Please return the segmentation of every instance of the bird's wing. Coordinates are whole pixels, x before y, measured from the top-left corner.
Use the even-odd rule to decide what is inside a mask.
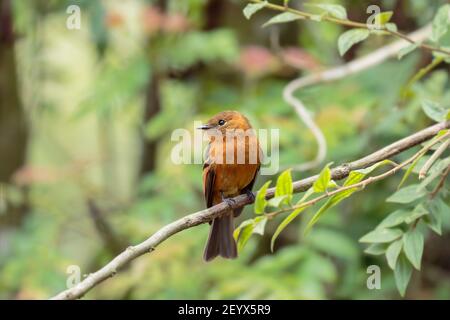
[[[207,163],[205,163],[203,169],[203,184],[204,194],[206,202],[206,205],[209,209],[209,207],[213,206],[214,191],[215,173],[214,167]]]
[[[260,168],[260,166],[258,166],[258,167],[255,171],[253,178],[247,186],[246,186],[242,189],[240,194],[243,194],[247,192],[247,191],[251,191],[256,180],[256,178],[259,172]]]

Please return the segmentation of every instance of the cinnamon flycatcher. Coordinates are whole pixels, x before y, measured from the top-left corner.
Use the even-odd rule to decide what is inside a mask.
[[[246,194],[250,197],[255,198],[251,191],[260,167],[260,162],[262,155],[257,138],[253,131],[248,119],[237,111],[224,111],[214,116],[205,124],[198,128],[206,131],[209,137],[209,142],[206,154],[206,158],[203,170],[203,188],[207,208],[225,201],[231,206],[233,202],[232,198],[241,194]],[[231,209],[213,220],[203,257],[205,261],[210,261],[219,255],[225,258],[237,258],[237,246],[233,237],[234,225],[234,217],[239,216],[243,208]]]

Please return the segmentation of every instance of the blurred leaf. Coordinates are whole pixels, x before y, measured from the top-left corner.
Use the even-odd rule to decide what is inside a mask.
[[[423,110],[428,117],[433,120],[437,122],[440,122],[445,120],[448,110],[445,109],[437,103],[430,100],[423,100],[421,105]]]
[[[262,26],[263,28],[274,24],[285,23],[301,19],[305,19],[303,17],[293,13],[289,12],[284,12],[273,17]]]
[[[288,196],[287,195],[283,195],[281,196],[276,196],[267,201],[267,205],[272,207],[279,208],[281,204],[286,203],[288,198]]]
[[[418,270],[420,270],[423,251],[424,245],[424,238],[421,232],[415,228],[408,231],[403,237],[403,246],[405,254],[408,259],[414,267]]]
[[[421,190],[425,190],[426,185],[427,186],[439,176],[443,171],[447,169],[447,168],[450,164],[450,157],[447,157],[447,158],[440,160],[437,161],[431,168],[429,172],[427,177],[419,184],[418,189]]]
[[[399,292],[402,297],[405,295],[406,289],[410,280],[412,273],[412,267],[404,255],[400,255],[395,268],[394,273],[396,284]]]
[[[391,160],[387,159],[385,159],[369,167],[353,171],[364,175],[370,174],[373,171],[382,166],[386,165],[390,165],[394,166],[397,164]],[[346,183],[343,185],[347,185],[347,180]]]
[[[426,195],[426,191],[422,189],[423,190],[418,189],[419,184],[413,184],[415,185],[410,185],[401,189],[397,191],[392,195],[386,199],[387,202],[400,203],[404,204],[412,202]]]
[[[254,228],[254,224],[253,219],[249,219],[251,220],[237,229],[236,229],[234,234],[237,234],[237,236],[235,236],[235,240],[237,237],[237,244],[238,252],[241,252],[245,245],[247,243],[251,236],[253,232]],[[237,233],[236,232],[236,230],[240,230]]]
[[[207,32],[193,31],[185,33],[175,41],[168,44],[161,53],[162,62],[158,63],[160,67],[164,66],[176,69],[185,69],[197,63],[201,62],[206,64],[219,61],[228,62],[230,63],[236,60],[239,54],[239,48],[235,34],[232,30],[224,29],[215,29],[217,30]]]
[[[412,223],[419,218],[429,214],[428,210],[422,205],[424,204],[418,204],[410,214],[405,218],[405,222],[408,224],[410,224]]]
[[[442,235],[442,212],[441,214],[442,208],[442,201],[441,199],[437,199],[427,203],[427,207],[430,212],[430,214],[424,218],[425,223],[436,233],[439,235]]]
[[[360,28],[356,28],[358,29],[352,29],[348,31],[347,31],[340,36],[338,40],[338,46],[340,55],[343,56],[353,45],[362,41],[366,39],[370,34],[369,30]]]
[[[243,11],[244,16],[248,19],[250,19],[252,15],[263,8],[267,5],[267,1],[263,1],[265,2],[257,3],[251,3],[247,4]]]
[[[273,251],[275,242],[280,233],[286,228],[288,224],[296,218],[300,213],[306,209],[306,207],[302,207],[296,209],[292,212],[280,223],[272,237],[270,246],[272,253]]]
[[[257,234],[262,235],[264,234],[265,226],[267,222],[267,218],[263,216],[259,216],[254,219],[250,219],[243,221],[239,227],[234,230],[233,236],[237,242],[238,250],[240,253],[250,238],[252,234]]]
[[[375,244],[371,244],[363,251],[367,254],[374,255],[381,255],[385,253],[386,251],[386,246],[385,244],[377,243],[373,243]]]
[[[347,20],[347,13],[346,9],[342,6],[341,5],[329,4],[322,4],[306,3],[305,5],[307,6],[316,7],[321,9],[328,13],[332,16],[339,19],[343,20]]]
[[[408,45],[403,48],[398,52],[397,57],[399,60],[401,59],[408,54],[412,52],[419,47],[420,43],[418,42],[414,42],[416,43],[410,44]]]
[[[326,228],[316,228],[306,239],[305,237],[305,242],[315,248],[331,256],[346,260],[352,261],[356,261],[359,256],[359,248],[356,242],[344,233],[332,229]]]
[[[384,25],[390,21],[392,17],[393,13],[393,11],[385,11],[387,12],[382,12],[378,13],[375,17],[375,23],[378,25]]]
[[[400,237],[403,233],[400,229],[392,229],[386,228],[380,229],[382,228],[378,228],[368,233],[359,239],[360,242],[365,243],[386,243],[395,240]]]
[[[267,205],[267,201],[265,197],[267,192],[267,190],[271,183],[271,180],[269,180],[259,189],[255,198],[255,202],[254,209],[256,214],[260,214],[264,213],[265,208]]]
[[[315,182],[314,181],[313,188],[314,192],[325,192],[327,189],[330,183],[331,177],[331,172],[330,168],[329,168],[332,163],[333,162],[330,162],[323,168],[319,175],[319,176]]]
[[[298,205],[304,202],[313,194],[314,194],[314,192],[313,187],[310,187],[304,194],[300,200],[295,204]]]
[[[450,5],[446,4],[439,8],[433,20],[432,25],[432,31],[431,40],[435,42],[438,42],[442,36],[446,33],[448,29],[449,19],[449,11]]]
[[[403,243],[403,241],[404,240],[400,239],[395,241],[390,244],[386,251],[386,257],[389,267],[393,270],[395,270],[397,262],[398,257],[402,249]]]
[[[394,23],[387,23],[384,25],[387,30],[393,32],[397,32],[398,30],[398,28],[396,24]]]
[[[419,162],[420,160],[424,155],[424,153],[419,156],[411,163],[403,176],[401,181],[398,186],[397,189],[400,189],[401,187],[406,181],[411,173]]]
[[[254,219],[254,224],[255,224],[253,232],[255,234],[264,235],[265,229],[266,224],[268,219],[267,218],[262,216],[263,217],[258,217]]]
[[[411,214],[411,212],[403,209],[400,209],[395,211],[390,214],[384,219],[382,221],[377,227],[378,228],[388,228],[393,227],[399,225],[404,222],[405,222],[406,218]]]

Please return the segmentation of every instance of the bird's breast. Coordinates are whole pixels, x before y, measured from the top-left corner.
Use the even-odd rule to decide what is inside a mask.
[[[258,164],[215,164],[216,180],[217,184],[216,189],[222,192],[227,196],[234,196],[240,193],[240,190],[244,189],[254,178],[259,166]]]

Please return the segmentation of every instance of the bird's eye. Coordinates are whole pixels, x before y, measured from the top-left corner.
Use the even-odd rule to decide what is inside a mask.
[[[220,126],[224,125],[226,121],[222,119],[218,121],[218,123]]]

